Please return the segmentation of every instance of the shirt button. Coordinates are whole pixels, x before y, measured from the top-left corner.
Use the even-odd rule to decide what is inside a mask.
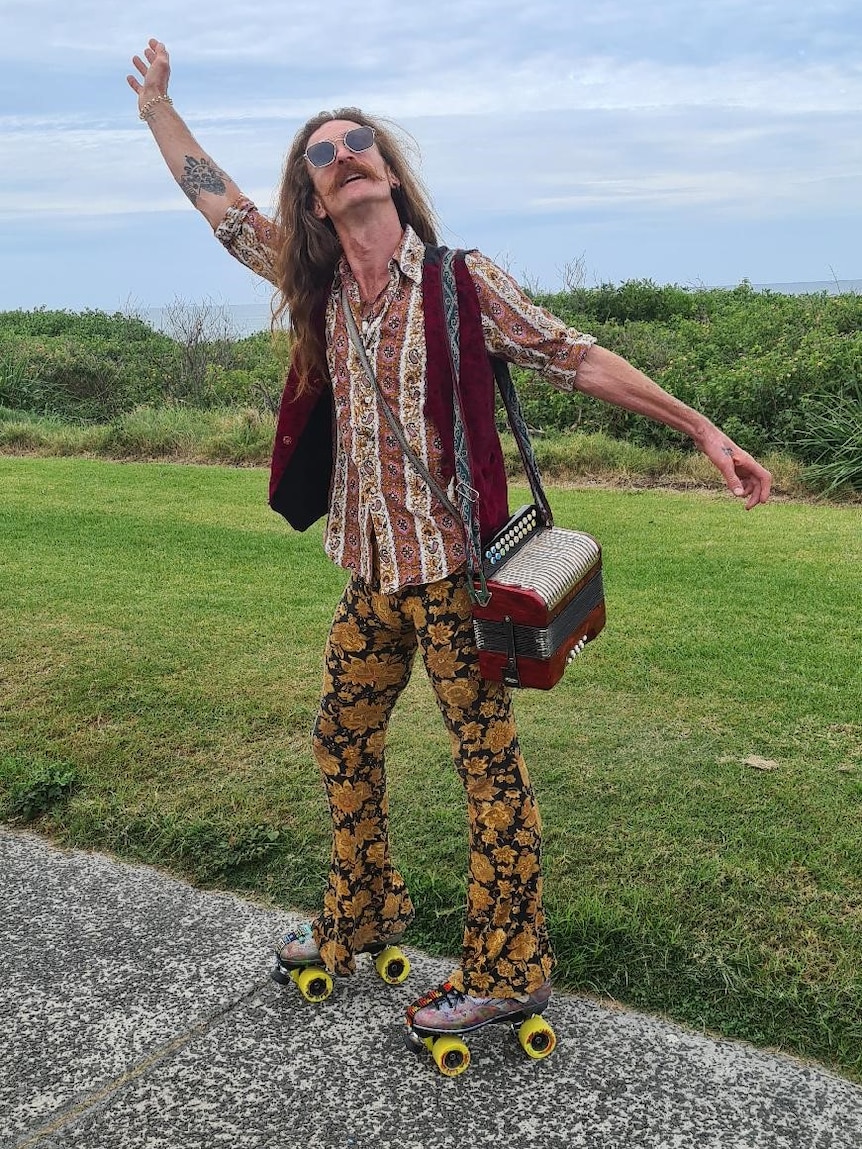
[[[289,435],[285,435],[282,439],[283,446],[291,446],[293,442],[293,438]]]

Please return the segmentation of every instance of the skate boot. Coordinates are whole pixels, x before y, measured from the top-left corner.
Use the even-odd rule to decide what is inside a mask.
[[[481,998],[471,997],[447,982],[419,998],[406,1012],[406,1042],[408,1047],[418,1052],[429,1049],[439,1071],[446,1076],[454,1077],[466,1071],[470,1061],[470,1052],[462,1036],[490,1024],[509,1024],[525,1053],[533,1059],[544,1059],[552,1053],[556,1044],[556,1037],[552,1028],[541,1016],[550,1001],[551,987],[549,980],[532,994],[519,998]]]
[[[295,983],[303,997],[310,1002],[321,1002],[330,996],[333,990],[333,976],[324,966],[309,923],[305,923],[286,935],[275,952],[276,961],[270,977],[279,984]],[[385,942],[371,944],[358,952],[370,954],[374,959],[375,969],[383,981],[393,985],[402,983],[410,973],[410,962],[398,945],[403,935],[399,934]]]

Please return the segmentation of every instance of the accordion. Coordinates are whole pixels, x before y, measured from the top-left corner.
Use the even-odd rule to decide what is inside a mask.
[[[484,678],[500,681],[509,686],[549,689],[559,681],[568,664],[605,626],[605,612],[600,545],[588,534],[544,524],[542,514],[535,505],[520,508],[484,550],[483,572],[490,597],[485,605],[474,601],[472,611],[481,672]]]

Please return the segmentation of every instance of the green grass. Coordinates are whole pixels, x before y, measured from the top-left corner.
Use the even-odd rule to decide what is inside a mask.
[[[552,490],[558,521],[592,531],[604,545],[609,627],[551,694],[523,692],[516,700],[522,739],[544,816],[548,915],[559,960],[557,984],[620,999],[701,1026],[816,1058],[862,1081],[862,681],[860,647],[862,533],[858,507],[776,503],[747,515],[730,497],[640,491]],[[251,891],[279,903],[315,909],[328,861],[327,811],[307,739],[319,696],[322,644],[345,576],[322,556],[319,529],[294,535],[266,508],[264,471],[61,459],[0,458],[0,816],[32,825],[68,844],[102,848],[172,868],[198,881]],[[442,727],[422,672],[417,671],[392,722],[389,759],[394,849],[420,910],[411,940],[441,952],[458,952],[466,865],[463,802]]]

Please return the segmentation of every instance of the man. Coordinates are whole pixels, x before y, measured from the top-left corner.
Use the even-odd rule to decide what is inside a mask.
[[[408,1012],[408,1022],[418,1034],[463,1033],[489,1021],[541,1013],[549,999],[552,958],[542,906],[539,815],[518,744],[508,689],[480,677],[466,585],[464,530],[409,462],[385,419],[382,401],[396,414],[408,443],[443,490],[453,490],[451,377],[436,292],[440,272],[425,247],[435,243],[433,211],[395,138],[356,108],[317,116],[300,130],[286,160],[276,221],[268,221],[198,145],[167,96],[170,67],[164,44],[152,39],[128,80],[171,173],[231,253],[278,288],[294,334],[293,361],[282,404],[273,458],[269,501],[300,529],[328,511],[325,551],[352,574],[326,644],[323,698],[312,738],[334,821],[332,863],[321,911],[312,925],[287,938],[277,952],[276,979],[315,963],[337,976],[353,973],[355,955],[399,941],[414,915],[410,897],[389,856],[383,751],[387,722],[419,648],[448,730],[467,798],[471,849],[466,922],[460,966],[445,984],[420,998]],[[769,498],[770,475],[708,420],[671,396],[629,364],[534,305],[506,274],[473,251],[457,271],[462,351],[472,395],[464,421],[481,469],[479,512],[484,534],[496,531],[505,512],[505,479],[493,420],[493,390],[487,353],[539,370],[555,386],[578,389],[686,432],[720,471],[731,491],[750,509]],[[373,367],[382,400],[363,365],[363,352]],[[350,335],[347,308],[362,335]]]

